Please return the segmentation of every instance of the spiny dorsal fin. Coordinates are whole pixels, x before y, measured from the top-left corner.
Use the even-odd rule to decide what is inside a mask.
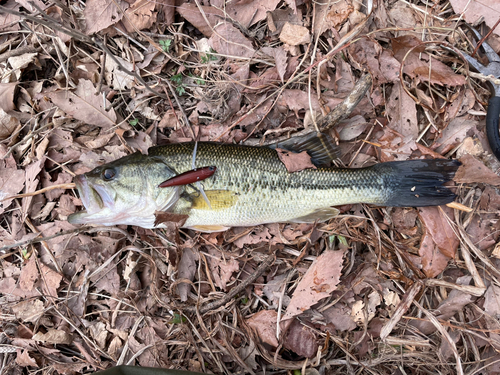
[[[205,190],[206,195],[210,203],[212,210],[218,210],[225,209],[231,207],[235,204],[238,199],[238,195],[232,191],[228,190]],[[192,208],[194,209],[209,210],[207,203],[201,194],[197,195],[193,194],[191,196],[192,204]]]
[[[322,133],[312,132],[305,135],[292,138],[267,146],[273,149],[280,148],[293,152],[298,153],[305,151],[311,156],[311,160],[314,165],[318,167],[325,166],[329,166],[330,162],[339,156],[339,148],[334,142],[331,136]]]

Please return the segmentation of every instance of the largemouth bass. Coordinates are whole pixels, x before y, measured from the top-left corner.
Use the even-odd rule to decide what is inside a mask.
[[[454,200],[456,194],[441,185],[453,177],[460,163],[456,161],[443,159],[388,162],[361,169],[318,168],[289,173],[279,158],[277,151],[269,148],[199,142],[196,156],[196,168],[212,165],[217,167],[215,174],[202,182],[210,207],[194,185],[159,188],[162,182],[172,177],[193,169],[192,162],[194,143],[179,144],[151,147],[147,156],[137,153],[99,167],[76,178],[76,185],[86,210],[71,215],[68,220],[75,224],[95,224],[106,225],[127,224],[150,228],[155,228],[155,211],[165,211],[188,216],[183,226],[202,231],[221,231],[233,226],[252,226],[266,223],[283,222],[311,222],[328,220],[338,214],[338,210],[331,206],[359,203],[368,203],[383,206],[425,206],[446,204]]]

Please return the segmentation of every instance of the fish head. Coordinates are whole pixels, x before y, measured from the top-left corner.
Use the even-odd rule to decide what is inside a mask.
[[[183,190],[182,186],[162,188],[157,187],[161,183],[177,174],[160,158],[136,153],[98,167],[87,173],[75,177],[75,183],[85,210],[76,213],[69,216],[68,221],[73,224],[95,224],[108,226],[121,224],[141,226],[147,228],[154,228],[155,211],[164,211],[177,202]]]

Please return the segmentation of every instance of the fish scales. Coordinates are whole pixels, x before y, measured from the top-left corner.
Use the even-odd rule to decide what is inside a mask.
[[[221,209],[191,209],[188,213],[184,204],[178,211],[190,215],[184,226],[209,225],[215,223],[225,226],[247,226],[270,222],[288,222],[308,215],[321,208],[337,205],[359,202],[361,196],[366,203],[382,203],[387,199],[383,192],[385,177],[371,170],[359,170],[326,168],[310,169],[293,173],[289,173],[275,151],[267,148],[248,147],[235,145],[223,145],[208,143],[199,143],[196,157],[196,167],[212,164],[217,166],[217,171],[212,178],[205,180],[203,184],[205,190],[228,190],[236,193],[237,199],[234,205]],[[149,155],[162,157],[178,174],[192,169],[191,161],[194,144],[177,144],[166,146],[159,146],[151,148]]]

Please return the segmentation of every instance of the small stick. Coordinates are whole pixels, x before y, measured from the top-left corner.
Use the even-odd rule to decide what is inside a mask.
[[[44,193],[51,190],[58,189],[72,189],[76,187],[76,183],[68,183],[64,184],[52,185],[30,193],[25,193],[7,197],[1,200],[0,201],[5,201],[7,200],[20,198],[33,196]]]
[[[273,255],[269,255],[257,268],[252,275],[251,275],[240,284],[232,289],[222,298],[216,301],[204,305],[199,308],[199,313],[203,314],[211,310],[214,310],[222,306],[231,300],[235,296],[245,290],[247,286],[248,286],[264,273],[273,262],[275,258]],[[191,306],[186,308],[186,311],[191,312],[195,312],[197,308]]]

